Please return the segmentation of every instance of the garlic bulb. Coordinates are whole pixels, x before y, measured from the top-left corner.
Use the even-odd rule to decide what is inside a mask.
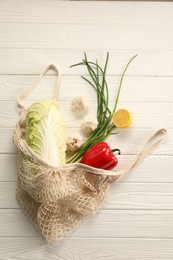
[[[73,97],[73,98],[71,102],[71,106],[73,111],[78,113],[79,112],[85,112],[88,108],[88,103],[86,97],[82,96],[77,96]]]
[[[85,134],[89,134],[94,131],[97,127],[98,123],[97,119],[93,116],[91,115],[87,116],[83,119],[83,120],[81,124],[81,127],[83,131]]]
[[[71,133],[68,137],[66,145],[66,153],[69,154],[76,152],[81,146],[83,143],[83,139],[79,134],[75,132],[76,133]]]

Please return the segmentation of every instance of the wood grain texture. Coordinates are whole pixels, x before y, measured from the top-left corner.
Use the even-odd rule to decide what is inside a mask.
[[[159,3],[98,1],[14,0],[0,1],[0,152],[0,260],[39,260],[44,259],[55,260],[89,260],[93,259],[110,260],[173,260],[173,254],[173,123],[172,119],[173,111],[173,39],[172,35],[173,19],[173,3]],[[143,138],[153,131],[161,127],[165,127],[169,130],[167,140],[120,183],[115,183],[111,185],[107,203],[102,211],[95,217],[85,219],[82,225],[69,236],[54,246],[48,246],[19,208],[15,196],[17,173],[16,149],[12,141],[12,133],[19,116],[16,106],[16,99],[47,65],[53,63],[59,68],[63,76],[59,100],[62,112],[67,121],[69,132],[76,131],[84,136],[80,128],[82,118],[77,117],[71,110],[70,103],[73,96],[79,94],[85,95],[89,101],[89,109],[88,114],[95,114],[96,108],[96,96],[92,88],[81,79],[80,75],[88,75],[84,67],[68,68],[73,64],[82,61],[84,50],[88,55],[89,59],[97,59],[104,65],[107,50],[110,54],[109,66],[107,70],[111,104],[113,105],[121,74],[128,60],[134,55],[139,54],[127,71],[120,97],[119,107],[125,107],[132,111],[134,121],[131,128],[118,130],[119,134],[114,136],[110,136],[107,140],[111,147],[117,147],[121,149],[122,155],[118,157],[119,161],[118,169],[125,167],[134,157]],[[37,89],[27,98],[26,107],[35,100],[51,97],[55,78],[50,70]]]
[[[0,13],[0,22],[2,23],[6,22],[11,23],[18,23],[59,24],[105,24],[109,25],[113,24],[117,22],[124,22],[136,23],[137,20],[139,24],[143,23],[148,24],[161,22],[165,24],[169,24],[172,20],[172,10],[173,8],[171,3],[148,3],[143,4],[138,3],[130,2],[124,4],[120,2],[101,1],[99,4],[94,1],[90,1],[86,3],[81,1],[80,5],[77,1],[69,1],[64,3],[64,1],[52,1],[48,0],[40,1],[41,0],[36,1],[32,0],[28,1],[18,1],[14,3],[9,0],[5,1],[2,1],[0,5],[1,6]],[[155,8],[161,9],[163,12],[155,12]],[[123,16],[127,19],[122,19]]]
[[[124,48],[140,47],[142,49],[172,49],[172,40],[170,37],[172,30],[171,24],[167,25],[166,30],[164,25],[160,24],[159,26],[163,33],[163,38],[160,38],[160,32],[158,29],[158,25],[153,25],[153,30],[155,30],[155,34],[149,30],[147,25],[139,26],[138,24],[122,23],[123,22],[114,24],[110,28],[106,25],[80,25],[48,24],[44,24],[44,27],[40,27],[40,25],[36,24],[34,26],[29,24],[14,24],[4,23],[0,28],[1,48],[57,48],[64,49],[62,48],[72,49],[76,48],[77,49],[89,48],[90,49],[94,48],[103,49],[107,48],[110,49],[115,48],[120,49],[121,47],[122,41],[124,41]],[[108,42],[103,40],[103,30],[105,33],[104,37],[110,40]],[[112,34],[112,30],[116,32],[117,38]],[[44,33],[46,30],[47,38],[45,39]],[[135,38],[135,32],[139,36]],[[76,35],[78,35],[78,39],[76,39]],[[145,36],[145,42],[143,39]],[[86,31],[87,33],[87,39],[86,36]],[[21,35],[21,31],[23,32]]]
[[[49,64],[53,63],[59,68],[63,75],[80,75],[84,73],[86,74],[86,70],[82,67],[74,68],[69,68],[72,64],[80,62],[83,58],[84,51],[88,54],[88,58],[92,60],[98,59],[102,65],[104,63],[106,54],[109,50],[110,55],[110,59],[107,74],[110,75],[121,75],[124,67],[130,58],[137,54],[138,56],[128,69],[126,75],[149,76],[173,76],[173,49],[154,50],[143,50],[138,46],[131,49],[130,48],[118,49],[105,47],[105,49],[99,50],[93,47],[92,49],[84,47],[80,50],[76,49],[58,49],[57,47],[48,49],[43,48],[43,49],[38,48],[34,49],[27,48],[23,49],[10,48],[0,48],[0,56],[3,62],[0,67],[0,74],[32,74],[37,75],[41,72],[43,68]],[[51,70],[48,74],[52,74]]]
[[[104,208],[111,209],[152,209],[156,210],[157,209],[161,209],[165,210],[172,209],[173,211],[173,183],[157,183],[157,185],[152,183],[125,183],[113,183],[110,187],[109,198]],[[15,195],[16,183],[14,182],[0,182],[0,193],[1,199],[0,204],[0,208],[19,208],[19,207],[16,201]]]
[[[115,211],[107,210],[103,210],[96,216],[91,218],[85,219],[80,227],[73,232],[70,236],[71,239],[78,238],[96,238],[96,239],[108,237],[109,238],[161,238],[159,237],[173,239],[173,234],[169,231],[170,227],[173,223],[173,211],[145,210],[140,211],[138,210],[113,210]],[[18,236],[21,237],[40,237],[40,234],[19,209],[0,209],[0,237]]]
[[[170,103],[173,101],[172,96],[172,77],[143,77],[127,76],[124,80],[119,102],[139,102]],[[35,75],[0,75],[0,101],[12,101],[16,100],[21,93],[31,84],[36,77]],[[96,94],[92,87],[79,76],[63,76],[61,82],[59,99],[63,101],[68,101],[69,103],[74,95],[83,95],[87,98],[89,102],[96,101]],[[28,96],[27,100],[33,100],[44,99],[52,96],[53,91],[55,82],[55,77],[50,75],[49,76],[45,76],[37,88]],[[114,101],[119,84],[120,77],[114,76],[108,76],[107,80],[109,88],[109,93],[110,101]]]
[[[138,20],[138,24],[129,18],[129,20],[122,19],[124,20],[114,22],[111,26],[107,26],[107,24],[60,24],[53,24],[45,23],[43,27],[36,23],[31,24],[27,23],[10,23],[1,23],[0,32],[1,44],[1,48],[53,48],[81,49],[87,48],[91,49],[95,48],[100,49],[121,49],[123,44],[124,49],[129,49],[138,48],[146,50],[155,49],[153,50],[168,49],[172,49],[173,40],[170,36],[172,32],[172,25],[170,22],[164,23],[158,23],[157,19],[155,23],[152,19],[148,22],[152,26],[152,30],[149,30],[149,25]],[[109,16],[105,14],[105,18],[109,19]],[[103,31],[104,33],[104,39],[110,39],[103,41]],[[162,37],[160,37],[160,30],[162,33]],[[173,11],[172,7],[169,8]],[[46,31],[46,37],[44,36]]]
[[[3,237],[5,238],[0,238],[0,250],[1,258],[4,260],[22,259],[23,260],[33,259],[38,260],[42,259],[45,260],[49,259],[56,260],[68,260],[72,259],[77,260],[92,260],[98,258],[102,260],[108,259],[113,260],[117,259],[118,260],[132,260],[130,259],[139,260],[139,259],[146,260],[162,260],[164,259],[168,260],[172,260],[173,255],[172,250],[173,239],[148,239],[140,238],[134,239],[122,238],[88,238],[70,239],[66,238],[65,240],[59,242],[56,247],[46,245],[44,241],[40,238],[32,237],[33,238],[19,237],[15,237],[9,238]],[[13,245],[15,240],[15,246]]]

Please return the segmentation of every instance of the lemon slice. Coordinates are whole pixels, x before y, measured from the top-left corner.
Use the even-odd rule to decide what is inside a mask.
[[[120,109],[116,111],[113,116],[113,121],[116,127],[121,128],[125,128],[130,126],[132,122],[132,116],[130,112],[128,110],[124,109]]]

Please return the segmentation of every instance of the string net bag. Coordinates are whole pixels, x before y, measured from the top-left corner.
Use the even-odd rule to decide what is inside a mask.
[[[20,111],[20,115],[19,120],[14,130],[13,139],[17,149],[18,171],[18,177],[16,191],[16,198],[21,208],[29,219],[40,232],[49,244],[55,243],[74,230],[81,222],[86,217],[96,215],[101,210],[105,203],[109,192],[109,187],[111,182],[119,181],[130,171],[137,165],[162,142],[166,135],[166,129],[160,129],[153,133],[145,139],[139,148],[139,152],[127,166],[121,170],[117,171],[109,171],[95,168],[79,163],[66,164],[56,167],[49,164],[39,157],[27,144],[25,140],[26,116],[27,111],[22,102],[34,89],[40,82],[42,78],[49,69],[54,70],[57,76],[55,88],[53,96],[53,100],[57,99],[59,93],[60,79],[59,70],[52,64],[45,68],[39,76],[17,100],[17,104]]]

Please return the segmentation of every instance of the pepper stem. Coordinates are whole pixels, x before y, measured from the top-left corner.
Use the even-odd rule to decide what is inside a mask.
[[[121,153],[120,149],[112,149],[110,150],[112,154],[113,153],[116,151],[118,151],[119,156]]]

